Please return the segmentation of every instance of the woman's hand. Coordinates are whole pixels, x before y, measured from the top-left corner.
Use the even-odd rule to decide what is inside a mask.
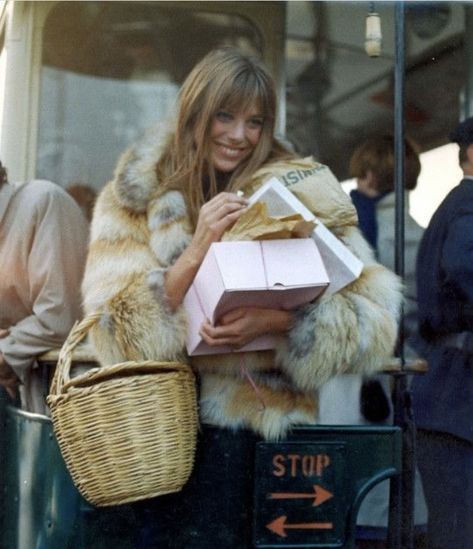
[[[226,229],[230,227],[240,216],[248,205],[248,201],[234,193],[223,192],[219,194],[201,207],[195,233],[191,242],[167,273],[165,284],[165,291],[168,305],[173,312],[182,302],[211,244],[219,240]]]
[[[237,348],[241,348],[263,334],[274,333],[286,333],[290,328],[293,321],[293,314],[289,311],[255,308],[238,308],[224,315],[219,319],[218,323],[214,326],[207,320],[201,327],[200,334],[204,341],[211,346],[218,346],[225,345]]]
[[[211,244],[220,240],[223,234],[242,214],[248,205],[248,200],[234,193],[222,192],[203,205],[200,211],[194,236],[191,243],[190,247],[199,253],[202,260]]]

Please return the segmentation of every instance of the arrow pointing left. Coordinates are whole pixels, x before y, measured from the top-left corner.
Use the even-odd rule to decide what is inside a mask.
[[[331,522],[298,523],[290,524],[286,523],[287,516],[281,516],[265,526],[269,529],[269,530],[281,537],[287,537],[286,530],[291,529],[304,529],[325,530],[329,530],[333,529],[333,523]]]

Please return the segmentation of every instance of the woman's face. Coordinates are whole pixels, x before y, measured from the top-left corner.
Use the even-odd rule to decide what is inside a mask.
[[[264,119],[262,115],[257,108],[252,107],[245,111],[234,112],[229,110],[221,109],[215,115],[211,124],[209,139],[210,139],[209,150],[209,164],[213,165],[214,169],[221,172],[232,172],[244,161],[250,157],[261,137]]]

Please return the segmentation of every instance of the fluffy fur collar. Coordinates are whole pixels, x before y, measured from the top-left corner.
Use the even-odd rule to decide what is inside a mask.
[[[165,126],[159,126],[148,131],[140,141],[126,151],[121,157],[116,167],[113,185],[114,194],[121,205],[137,213],[145,212],[150,201],[157,193],[159,185],[155,169],[157,163],[161,155],[164,146],[171,134],[169,127]]]

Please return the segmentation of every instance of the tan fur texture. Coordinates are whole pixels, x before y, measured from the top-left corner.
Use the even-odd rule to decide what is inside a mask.
[[[317,199],[312,209],[319,218],[330,222],[331,227],[364,263],[365,267],[359,280],[334,295],[326,296],[296,311],[294,324],[285,341],[276,351],[246,354],[244,363],[258,389],[243,375],[241,353],[196,358],[189,361],[200,374],[201,384],[200,415],[203,422],[230,428],[250,428],[268,439],[277,439],[285,435],[292,425],[317,422],[317,389],[335,375],[347,372],[368,374],[380,369],[390,357],[396,340],[401,291],[400,279],[375,261],[371,250],[357,229],[353,206],[332,175],[326,184],[314,189]],[[126,153],[120,161],[113,181],[106,186],[97,201],[92,226],[90,247],[82,289],[86,312],[103,311],[102,321],[92,332],[92,341],[101,364],[109,364],[128,359],[185,360],[186,317],[182,307],[173,314],[167,306],[164,285],[164,274],[191,241],[190,224],[184,199],[178,191],[162,193],[154,169],[160,147],[148,139],[144,145],[139,145]],[[265,166],[246,187],[246,194],[256,188],[275,171],[295,168],[297,160],[283,164]]]
[[[266,384],[264,379],[256,378],[258,389],[257,393],[245,378],[229,380],[228,376],[222,375],[207,375],[202,377],[200,406],[202,415],[210,423],[223,427],[229,427],[235,429],[248,427],[270,440],[277,440],[285,435],[293,425],[302,424],[315,424],[317,415],[317,398],[316,393],[297,391],[286,382]]]

